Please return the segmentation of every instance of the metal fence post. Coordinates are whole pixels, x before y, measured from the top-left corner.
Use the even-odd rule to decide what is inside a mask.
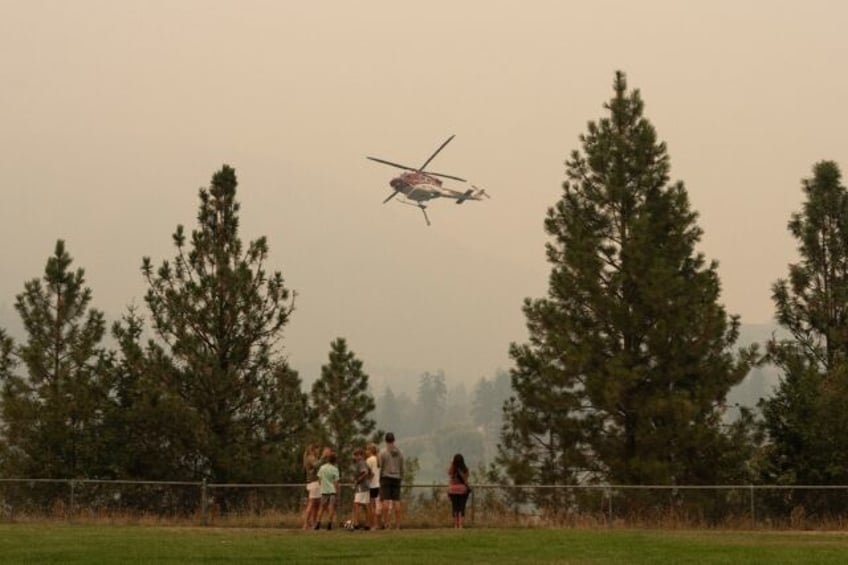
[[[73,521],[75,502],[75,481],[72,479],[69,480],[70,493],[68,515],[68,520]]]
[[[469,487],[469,494],[471,501],[471,526],[474,526],[475,516],[475,501],[474,490]]]
[[[756,526],[755,502],[755,490],[753,485],[749,485],[750,497],[750,511],[752,526]]]
[[[208,504],[207,481],[204,477],[201,484],[201,525],[205,526],[208,525]]]
[[[612,493],[610,489],[605,489],[604,493],[605,492],[607,496],[608,502],[608,527],[611,528],[613,524],[613,512]]]

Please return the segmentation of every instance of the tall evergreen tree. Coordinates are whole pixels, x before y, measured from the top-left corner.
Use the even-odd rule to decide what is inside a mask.
[[[481,430],[484,443],[485,458],[489,462],[493,461],[498,449],[499,434],[503,428],[504,407],[512,393],[510,382],[510,373],[504,370],[498,370],[492,379],[481,378],[474,389],[470,411],[473,424]]]
[[[369,390],[369,377],[363,370],[363,364],[348,347],[345,338],[338,338],[331,343],[328,362],[321,367],[321,376],[312,384],[311,401],[315,410],[319,427],[324,432],[326,442],[337,450],[339,469],[346,470],[351,461],[352,450],[356,447],[363,447],[377,426],[371,415],[375,409],[375,402]]]
[[[13,354],[14,348],[14,340],[8,334],[4,328],[0,327],[0,378],[5,382],[6,378],[13,374],[17,363]]]
[[[511,393],[509,373],[503,370],[499,370],[492,379],[481,378],[475,387],[473,394],[471,413],[474,424],[483,428],[486,435],[496,435],[501,428],[503,416],[503,408]]]
[[[144,258],[142,270],[149,286],[145,299],[152,315],[153,328],[166,345],[174,370],[160,376],[186,407],[185,419],[197,423],[192,440],[192,448],[183,458],[195,468],[195,476],[222,482],[279,479],[286,469],[297,471],[295,449],[289,454],[281,453],[280,444],[300,439],[305,424],[306,398],[300,391],[300,381],[280,351],[281,334],[293,311],[293,299],[279,271],[268,276],[264,265],[268,255],[267,238],[261,237],[243,247],[239,234],[239,205],[236,199],[237,180],[234,169],[226,165],[212,177],[210,187],[199,190],[198,227],[191,234],[190,249],[181,224],[172,236],[178,255],[155,270],[149,258]]]
[[[150,341],[145,346],[141,339],[145,322],[134,308],[130,308],[121,321],[113,325],[112,334],[117,344],[118,350],[111,368],[113,408],[105,414],[105,438],[111,444],[112,462],[116,476],[125,479],[160,480],[191,480],[196,477],[192,458],[185,457],[194,446],[190,440],[200,423],[192,417],[196,415],[176,392],[164,385],[169,380],[163,377],[176,371],[160,344]],[[133,502],[139,507],[144,507],[144,499]]]
[[[416,420],[418,433],[431,434],[441,427],[445,416],[447,403],[447,388],[445,376],[441,370],[435,373],[427,372],[420,376],[417,397],[417,416]]]
[[[840,170],[835,162],[825,161],[814,165],[812,178],[802,180],[805,199],[801,212],[793,213],[787,228],[797,241],[800,261],[789,266],[788,278],[779,280],[772,286],[777,320],[791,334],[787,340],[772,339],[768,348],[769,357],[783,373],[775,395],[761,402],[764,426],[769,437],[764,473],[766,481],[787,484],[844,484],[848,479],[848,440],[843,433],[848,420],[845,406],[848,401],[848,192],[842,183]],[[793,493],[793,501],[818,508],[832,508],[834,503],[845,504],[834,496],[806,491]]]
[[[16,297],[16,308],[23,322],[28,339],[13,351],[17,359],[12,359],[11,341],[7,338],[2,339],[2,374],[3,382],[2,412],[7,450],[6,473],[43,478],[95,478],[108,476],[102,439],[102,417],[109,404],[107,375],[108,356],[100,344],[105,332],[104,314],[90,307],[93,292],[86,287],[83,269],[71,270],[72,261],[63,241],[58,240],[52,256],[48,259],[43,277],[25,283],[24,291]],[[26,376],[16,375],[12,364],[18,361],[26,371]]]
[[[613,98],[604,106],[610,115],[588,125],[588,133],[581,135],[582,151],[575,150],[568,161],[562,197],[547,213],[544,229],[552,239],[545,248],[552,267],[547,298],[524,301],[530,341],[511,347],[514,400],[506,405],[501,462],[522,478],[547,483],[571,483],[593,477],[620,484],[710,484],[721,480],[721,471],[711,462],[731,448],[721,423],[723,401],[729,389],[742,380],[748,369],[748,355],[737,357],[730,350],[738,337],[738,318],[728,316],[719,301],[720,283],[715,262],[708,263],[695,249],[701,234],[682,182],[669,183],[669,159],[664,143],[658,142],[654,128],[643,115],[644,104],[638,91],[628,92],[624,73],[616,72]]]
[[[14,352],[15,344],[13,339],[8,334],[4,328],[0,327],[0,404],[0,415],[4,416],[0,418],[0,470],[7,469],[11,467],[9,460],[9,447],[6,439],[8,434],[5,419],[5,399],[13,392],[9,390],[14,378],[17,361]]]
[[[446,397],[445,410],[443,420],[444,426],[448,427],[455,426],[464,426],[472,424],[471,411],[471,398],[465,384],[460,382],[452,386],[448,392]]]
[[[383,393],[376,402],[375,419],[381,429],[394,432],[399,437],[408,437],[414,434],[417,427],[414,424],[412,416],[415,412],[415,403],[404,393],[396,394],[390,386],[386,386]]]

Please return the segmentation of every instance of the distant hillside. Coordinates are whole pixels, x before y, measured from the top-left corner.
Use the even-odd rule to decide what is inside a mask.
[[[740,327],[740,334],[739,343],[742,347],[754,343],[758,343],[762,345],[774,336],[781,338],[787,337],[788,333],[776,323],[758,324],[746,324],[742,323]]]

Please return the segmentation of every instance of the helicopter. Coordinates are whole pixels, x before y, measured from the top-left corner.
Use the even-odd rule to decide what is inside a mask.
[[[415,168],[385,160],[380,158],[368,156],[367,159],[407,171],[390,181],[393,192],[383,200],[384,204],[399,194],[403,195],[399,202],[417,207],[422,210],[427,226],[431,225],[427,214],[425,202],[436,198],[450,198],[455,200],[457,204],[461,204],[467,200],[481,200],[489,197],[485,190],[472,185],[470,189],[463,191],[456,190],[444,187],[440,179],[444,178],[462,182],[468,182],[464,179],[456,176],[425,171],[426,167],[445,147],[456,135],[451,135],[419,168]]]

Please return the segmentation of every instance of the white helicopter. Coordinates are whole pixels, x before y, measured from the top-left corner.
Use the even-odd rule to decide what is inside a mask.
[[[465,191],[459,191],[443,187],[440,178],[446,178],[461,182],[466,182],[466,180],[455,176],[430,172],[425,172],[425,168],[454,137],[452,134],[418,169],[382,159],[368,156],[367,159],[409,171],[391,180],[389,184],[393,188],[393,192],[383,201],[384,204],[400,193],[404,196],[399,202],[419,207],[422,211],[426,224],[430,225],[424,202],[440,197],[455,199],[457,204],[461,204],[467,200],[481,200],[490,196],[484,190],[472,185],[472,188]]]

